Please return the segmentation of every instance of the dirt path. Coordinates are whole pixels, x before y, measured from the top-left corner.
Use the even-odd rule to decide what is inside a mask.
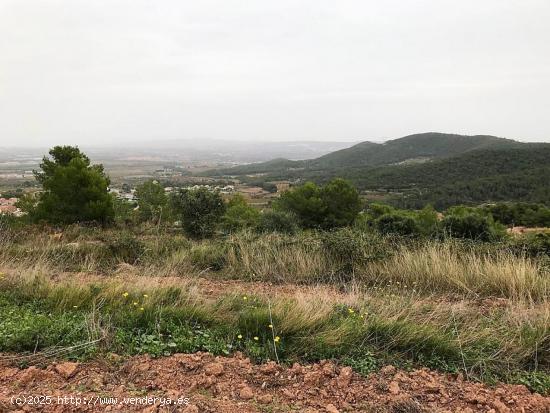
[[[477,412],[498,413],[532,412],[550,413],[550,399],[529,392],[524,386],[506,385],[490,388],[482,384],[467,382],[458,377],[422,370],[403,372],[388,366],[364,379],[345,367],[340,367],[328,362],[304,366],[296,364],[290,368],[270,363],[256,366],[240,354],[225,358],[203,353],[191,354],[177,354],[169,357],[153,359],[147,356],[138,356],[126,360],[93,362],[81,364],[67,362],[48,366],[43,370],[33,366],[28,368],[0,367],[0,411],[87,412],[119,411],[128,412],[218,412],[222,413],[245,412],[347,412],[400,413],[437,412],[470,413]],[[24,396],[50,396],[41,400],[43,405],[14,405],[11,397],[19,397],[22,403]],[[161,407],[159,403],[166,402],[168,397],[174,404]]]

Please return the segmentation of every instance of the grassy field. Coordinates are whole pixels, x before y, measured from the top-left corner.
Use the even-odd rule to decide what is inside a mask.
[[[125,355],[147,353],[157,356],[179,352],[208,351],[220,355],[242,350],[256,360],[309,361],[331,358],[367,374],[388,363],[407,368],[422,365],[442,371],[461,372],[468,378],[490,382],[497,380],[524,384],[543,394],[550,390],[550,276],[547,256],[528,255],[525,250],[507,243],[479,243],[451,240],[415,240],[390,237],[348,229],[332,232],[304,232],[294,235],[244,233],[205,241],[192,241],[176,233],[162,232],[153,227],[130,230],[108,230],[71,227],[59,234],[31,227],[24,230],[2,231],[0,259],[0,351],[15,362],[27,363],[50,357],[88,358],[111,353]]]

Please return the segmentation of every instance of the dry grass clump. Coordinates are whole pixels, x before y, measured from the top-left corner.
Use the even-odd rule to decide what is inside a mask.
[[[400,248],[392,257],[385,260],[369,264],[361,275],[361,279],[367,282],[376,284],[399,283],[429,292],[442,291],[464,293],[479,296],[489,296],[504,297],[519,300],[542,300],[550,297],[550,279],[545,269],[535,259],[523,256],[517,256],[505,251],[498,252],[493,255],[478,253],[471,251],[458,251],[449,243],[431,243],[417,249]]]
[[[295,237],[278,234],[267,234],[260,237],[253,237],[246,235],[232,236],[228,242],[227,261],[228,270],[237,275],[243,275],[258,280],[272,280],[278,282],[286,282],[307,283],[317,279],[330,269],[330,264],[320,252],[314,240],[301,237]]]
[[[191,241],[179,236],[170,234],[138,236],[124,232],[111,231],[104,234],[86,233],[80,236],[76,234],[59,239],[42,234],[19,241],[7,240],[0,251],[0,263],[7,267],[20,266],[29,268],[42,267],[74,272],[100,272],[111,276],[121,263],[132,266],[136,273],[159,276],[201,276],[208,274],[227,278],[299,284],[348,284],[353,281],[381,287],[399,282],[400,287],[425,293],[436,292],[465,294],[482,297],[500,297],[522,300],[540,301],[550,296],[550,275],[542,259],[524,256],[496,246],[476,245],[467,248],[455,241],[403,241],[399,243],[389,238],[346,229],[327,233],[301,233],[296,235],[240,233],[224,239]]]

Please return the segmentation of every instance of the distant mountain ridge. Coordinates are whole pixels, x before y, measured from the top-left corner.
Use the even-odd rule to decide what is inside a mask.
[[[265,162],[224,169],[215,172],[222,174],[236,175],[280,171],[285,169],[306,168],[314,170],[321,169],[329,169],[345,167],[371,167],[395,164],[412,160],[430,160],[451,157],[475,150],[492,148],[519,147],[525,144],[513,140],[487,135],[472,135],[474,136],[428,132],[429,133],[414,134],[381,143],[367,141],[359,143],[348,148],[341,149],[310,160],[292,161],[280,158]]]
[[[441,208],[460,203],[478,203],[508,200],[536,202],[550,204],[550,183],[547,178],[550,174],[550,143],[527,143],[486,135],[469,136],[437,133],[424,133],[404,137],[383,143],[363,142],[348,148],[333,152],[312,160],[292,161],[281,159],[217,171],[210,171],[209,174],[238,176],[240,180],[253,182],[258,180],[269,181],[281,180],[325,182],[334,177],[342,177],[350,180],[362,190],[385,192],[403,206],[420,207],[429,203]]]
[[[397,163],[417,158],[435,159],[454,156],[473,150],[520,145],[522,144],[516,141],[487,135],[478,135],[470,136],[429,132],[429,133],[416,134],[378,144],[370,142],[364,142],[320,157],[310,162],[316,166],[376,166]]]

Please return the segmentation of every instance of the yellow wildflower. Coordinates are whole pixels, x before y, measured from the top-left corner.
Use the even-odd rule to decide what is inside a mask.
[[[259,337],[258,336],[254,336],[253,340],[254,339],[256,341],[260,340],[259,339]]]
[[[240,333],[237,337],[238,339],[242,339],[242,335]]]
[[[125,292],[121,295],[123,295],[123,297],[128,297],[129,293],[127,292]]]
[[[278,336],[277,335],[274,339],[275,342],[279,342],[280,341],[280,337]]]
[[[273,325],[271,324],[270,324],[267,326],[271,329],[273,329]]]

